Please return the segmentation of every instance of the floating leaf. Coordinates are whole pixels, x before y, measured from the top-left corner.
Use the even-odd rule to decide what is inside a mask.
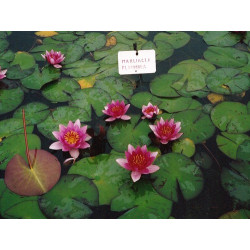
[[[233,48],[229,48],[215,47],[211,46],[213,47],[208,47],[208,48],[204,53],[204,55],[205,59],[214,64],[220,67],[233,67],[237,68],[245,66],[248,62],[248,58],[247,55],[243,52]]]
[[[130,101],[134,106],[141,109],[143,105],[147,105],[149,101],[150,102],[154,105],[160,105],[162,102],[160,98],[154,96],[148,92],[142,92],[144,91],[137,93],[134,95],[132,97]]]
[[[250,130],[250,114],[247,113],[247,108],[244,104],[236,102],[222,102],[217,105],[211,112],[211,118],[215,126],[219,128],[222,131],[226,131],[229,133],[244,133]]]
[[[250,166],[248,162],[233,162],[230,164],[231,168],[231,169],[227,168],[223,168],[223,170],[221,176],[221,180],[223,188],[229,193],[229,195],[233,198],[239,203],[245,206],[249,207],[250,205],[250,188],[249,190],[250,182]]]
[[[247,90],[250,88],[250,80],[247,74],[240,74],[241,70],[229,68],[222,68],[214,71],[209,74],[206,79],[207,87],[212,91],[216,93],[229,95],[232,94],[237,94]]]
[[[13,116],[13,118],[17,118],[22,119],[22,110],[23,108],[26,112],[26,116],[25,114],[26,120],[26,122],[30,124],[38,124],[44,120],[46,119],[49,114],[50,113],[49,108],[46,104],[38,102],[31,102],[33,103],[29,103],[18,108],[15,112]]]
[[[53,36],[53,39],[58,41],[67,42],[71,42],[79,38],[75,35],[73,34],[68,33],[70,34],[64,33],[66,34],[59,34],[55,36]]]
[[[81,89],[90,88],[94,86],[96,80],[96,76],[94,75],[95,76],[90,76],[81,78],[79,79],[80,78],[77,79],[79,86],[80,84]]]
[[[0,89],[0,115],[3,114],[7,113],[13,110],[20,105],[23,100],[24,96],[23,91],[20,89],[22,88],[15,88],[11,89]]]
[[[29,153],[32,165],[31,170],[26,162],[23,157],[17,154],[10,160],[6,168],[5,173],[5,182],[7,187],[13,192],[20,195],[30,196],[39,195],[43,194],[49,191],[58,181],[60,177],[61,171],[61,167],[59,162],[55,156],[43,150],[30,150]]]
[[[87,178],[83,176],[73,175],[67,175],[63,176],[56,186],[50,191],[46,194],[40,197],[39,202],[40,207],[43,212],[48,218],[60,219],[80,219],[87,218],[92,214],[92,210],[89,206],[98,206],[98,192],[96,187],[92,181]]]
[[[47,85],[43,88],[42,93],[44,97],[53,102],[66,102],[72,100],[72,99],[71,95],[76,91],[80,89],[79,85],[74,79],[70,78],[61,78],[61,79],[57,81]]]
[[[0,54],[0,58],[1,60],[5,60],[5,61],[9,62],[13,61],[15,56],[14,52],[13,52],[10,50],[6,51],[5,51],[1,53]],[[1,65],[2,67],[2,64]]]
[[[56,140],[52,133],[54,131],[58,131],[59,127],[59,124],[63,124],[64,126],[68,126],[67,125],[70,120],[74,122],[78,119],[82,122],[90,121],[91,117],[89,113],[88,113],[83,109],[77,108],[79,107],[60,106],[52,112],[50,114],[47,118],[47,119],[40,123],[39,123],[37,127],[40,133],[44,135],[46,137],[52,140]]]
[[[222,102],[224,100],[224,96],[219,94],[214,93],[210,93],[207,97],[209,101],[213,104],[220,102]]]
[[[193,141],[188,138],[184,138],[174,142],[172,147],[172,151],[176,153],[180,153],[188,157],[192,157],[194,155],[195,151],[195,145]]]
[[[7,49],[9,45],[8,41],[4,39],[0,39],[0,52],[2,52]]]
[[[237,159],[246,160],[246,161],[250,161],[250,139],[243,142],[243,143],[239,145],[237,152]]]
[[[249,210],[241,209],[239,210],[235,210],[222,215],[222,216],[219,217],[219,219],[250,219],[250,212]]]
[[[118,218],[127,219],[164,219],[169,217],[171,213],[172,206],[172,202],[164,198],[157,193],[154,189],[149,181],[141,180],[139,182],[133,183],[128,184],[123,186],[120,190],[120,195],[116,197],[112,200],[111,207],[111,211],[122,211],[129,210]]]
[[[54,31],[38,31],[40,32],[35,32],[35,35],[41,37],[51,37],[57,35],[58,35],[58,33]]]
[[[26,152],[25,139],[23,134],[18,134],[9,137],[3,140],[0,144],[0,168],[1,170],[5,170],[6,166],[13,156],[17,154],[23,157],[24,159],[26,156]],[[41,143],[40,139],[37,135],[33,134],[28,134],[27,137],[28,137],[29,147],[31,149],[40,149],[41,147]]]
[[[122,157],[122,154],[102,154],[94,157],[84,158],[81,160],[76,162],[69,170],[69,174],[76,174],[85,176],[89,178],[94,182],[98,189],[99,193],[99,205],[106,205],[110,204],[111,200],[119,194],[118,189],[127,182],[131,180],[130,172],[125,169],[121,167],[116,163],[116,159]]]
[[[127,149],[129,144],[133,145],[134,147],[138,146],[149,145],[151,141],[148,136],[148,133],[150,133],[149,123],[147,120],[143,120],[139,123],[140,116],[138,115],[131,115],[131,120],[127,121],[117,121],[113,124],[112,124],[108,130],[107,134],[107,138],[109,143],[112,147],[114,149],[119,152],[123,152]]]
[[[32,89],[37,89],[37,90],[41,89],[41,87],[47,83],[55,80],[59,78],[61,73],[60,74],[60,69],[57,69],[50,65],[48,65],[43,68],[41,74],[38,65],[36,65],[34,73],[25,78],[21,80],[22,84],[27,88]]]
[[[174,153],[170,153],[160,157],[155,161],[155,165],[159,165],[160,170],[156,172],[151,175],[154,180],[153,185],[158,193],[159,193],[165,197],[176,202],[178,201],[178,184],[183,196],[186,200],[192,199],[199,195],[202,190],[203,186],[203,179],[201,171],[192,160],[185,156],[181,154]]]

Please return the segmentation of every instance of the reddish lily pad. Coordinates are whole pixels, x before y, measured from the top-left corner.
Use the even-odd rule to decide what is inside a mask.
[[[29,153],[32,165],[32,169],[30,169],[24,158],[17,154],[11,159],[6,168],[5,175],[5,182],[7,187],[13,192],[20,195],[29,196],[41,195],[49,191],[58,181],[60,177],[61,171],[61,167],[59,162],[56,157],[49,153],[43,150],[30,150]]]

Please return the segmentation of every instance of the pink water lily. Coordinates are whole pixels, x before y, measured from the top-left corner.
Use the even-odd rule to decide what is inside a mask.
[[[116,159],[116,162],[122,167],[130,171],[132,171],[131,173],[131,177],[134,182],[138,181],[141,177],[142,174],[148,174],[153,173],[159,170],[159,166],[155,165],[152,165],[158,153],[159,152],[151,152],[147,150],[147,146],[145,145],[141,147],[139,145],[136,149],[131,145],[129,143],[128,147],[128,151],[125,152],[126,159]]]
[[[71,120],[66,127],[60,123],[59,127],[59,131],[54,131],[52,132],[55,137],[58,141],[51,144],[49,148],[52,149],[56,150],[69,151],[70,154],[72,158],[67,159],[65,162],[66,162],[72,159],[75,160],[79,155],[79,149],[84,149],[90,147],[90,146],[86,141],[90,140],[92,138],[86,133],[87,129],[87,125],[82,127],[79,119],[78,118],[74,124]]]
[[[46,51],[45,55],[41,54],[42,57],[46,60],[47,60],[48,63],[52,65],[56,68],[60,68],[63,66],[59,64],[65,59],[65,58],[63,54],[62,55],[60,51],[58,52],[57,52],[52,49],[50,52]]]
[[[3,70],[1,70],[1,65],[0,67],[0,80],[6,77],[6,75],[7,69]]]
[[[155,125],[149,125],[151,129],[154,133],[156,137],[160,139],[160,141],[162,144],[166,144],[170,141],[178,139],[183,133],[178,133],[181,129],[181,122],[174,122],[174,118],[169,121],[168,120],[164,121],[162,117],[161,117],[160,121]]]
[[[125,114],[130,106],[130,104],[125,105],[124,101],[119,102],[119,100],[116,101],[112,100],[112,102],[103,108],[105,109],[101,111],[103,112],[103,113],[111,117],[107,119],[104,121],[111,122],[117,119],[128,120],[132,119],[131,118],[130,116],[126,115]]]
[[[159,113],[159,108],[155,105],[153,105],[149,102],[147,106],[143,105],[142,108],[142,114],[143,112],[144,116],[142,116],[142,120],[143,119],[147,118],[150,119],[154,117],[154,115],[158,115]]]

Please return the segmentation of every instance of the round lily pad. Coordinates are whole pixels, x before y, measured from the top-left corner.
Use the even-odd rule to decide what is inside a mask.
[[[68,122],[71,121],[75,122],[78,118],[82,122],[90,121],[91,117],[89,113],[88,113],[83,109],[77,108],[79,107],[60,106],[52,112],[50,114],[43,122],[39,123],[37,127],[40,133],[44,135],[46,137],[52,140],[56,140],[52,133],[54,131],[59,131],[59,124],[64,124],[62,125],[67,126]]]
[[[141,146],[145,145],[149,145],[151,141],[148,135],[150,132],[149,123],[147,120],[143,120],[139,123],[140,117],[139,115],[131,115],[131,120],[127,121],[116,121],[113,125],[112,123],[109,129],[108,128],[107,137],[108,141],[112,148],[119,152],[123,152],[127,149],[129,144],[133,145],[135,147],[139,145]]]
[[[214,64],[220,67],[230,67],[237,68],[245,66],[248,62],[248,58],[246,54],[245,53],[234,48],[227,48],[210,46],[204,53],[204,55],[205,59]]]
[[[65,42],[71,42],[79,38],[75,35],[73,34],[68,33],[70,34],[65,33],[67,34],[59,34],[52,37],[54,40]]]
[[[217,105],[211,112],[211,118],[215,126],[219,128],[222,131],[226,131],[229,133],[244,133],[250,130],[250,114],[248,114],[246,105],[243,104],[238,102],[222,102]]]
[[[1,53],[0,54],[0,59],[2,60],[6,60],[4,61],[10,62],[14,60],[15,55],[13,51],[9,50],[8,50],[6,51],[5,51]],[[1,63],[0,64],[2,67],[3,67]]]
[[[8,41],[4,39],[0,39],[0,52],[1,52],[7,49],[9,45]]]
[[[17,154],[11,159],[7,165],[5,172],[5,177],[4,179],[7,187],[13,192],[20,195],[31,196],[40,195],[45,193],[49,191],[58,181],[60,177],[61,171],[61,167],[59,162],[55,156],[46,151],[38,149],[39,150],[29,150],[30,159],[32,168],[29,167],[25,159],[21,156]]]
[[[172,201],[166,199],[158,194],[154,189],[149,181],[144,180],[140,180],[139,182],[127,184],[123,186],[120,190],[120,195],[116,197],[112,200],[111,207],[111,211],[127,211],[123,215],[118,218],[125,219],[165,219],[169,217],[171,213],[172,205]]]
[[[72,100],[72,98],[71,96],[75,91],[80,90],[80,86],[79,86],[78,82],[71,78],[61,78],[61,79],[57,81],[47,85],[42,89],[42,93],[44,97],[53,102],[66,102]]]
[[[246,161],[250,161],[250,139],[243,142],[243,143],[239,145],[237,152],[237,159],[246,160]]]
[[[235,210],[222,215],[222,216],[219,217],[219,219],[250,219],[250,210],[241,209],[239,210]]]
[[[106,205],[110,204],[113,198],[119,195],[118,189],[128,181],[131,181],[130,172],[125,169],[121,167],[116,163],[116,159],[124,156],[124,154],[120,154],[116,153],[117,154],[103,154],[93,157],[88,157],[76,162],[70,169],[68,173],[71,174],[75,174],[85,176],[89,178],[94,182],[98,189],[99,193],[99,205]]]
[[[209,74],[206,79],[207,87],[212,91],[216,93],[229,95],[232,94],[237,94],[247,90],[250,88],[250,80],[248,74],[240,74],[241,70],[230,68],[222,68],[214,71]]]
[[[151,175],[154,180],[153,185],[158,193],[171,200],[177,203],[178,199],[178,184],[183,197],[187,200],[192,199],[199,195],[202,190],[203,186],[203,178],[202,173],[198,166],[190,159],[182,154],[174,153],[170,153],[160,157],[155,161],[155,165],[157,165],[161,168],[156,172]]]
[[[0,89],[0,115],[6,113],[7,113],[13,110],[20,105],[23,100],[24,96],[24,94],[21,88],[15,88],[13,89]]]
[[[17,118],[22,119],[22,110],[23,108],[26,112],[25,116],[26,122],[26,123],[31,124],[38,124],[44,120],[46,119],[46,118],[49,114],[50,113],[49,108],[46,104],[38,102],[31,102],[33,103],[29,103],[20,107],[14,112],[13,117],[13,118]]]
[[[25,139],[23,134],[18,134],[9,137],[3,140],[0,144],[0,163],[1,161],[0,168],[1,170],[5,170],[6,167],[8,163],[14,155],[18,154],[22,156],[24,158],[26,157],[26,153]],[[32,134],[28,134],[27,137],[28,139],[29,149],[40,149],[41,147],[41,143],[40,138],[36,135]]]
[[[230,163],[231,169],[227,168],[223,168],[223,170],[221,176],[221,180],[223,188],[228,192],[230,196],[236,200],[239,203],[245,206],[250,207],[250,191],[249,187],[250,183],[250,167],[249,162],[244,161],[246,162],[234,162]]]
[[[61,219],[81,219],[88,218],[92,213],[90,206],[98,206],[98,191],[96,187],[93,182],[89,179],[83,176],[75,175],[67,175],[63,176],[56,186],[49,192],[39,198],[39,205],[42,211],[48,218]]]
[[[172,147],[172,151],[176,153],[180,153],[188,157],[192,157],[194,155],[195,151],[195,145],[193,141],[188,138],[185,138],[174,142]]]

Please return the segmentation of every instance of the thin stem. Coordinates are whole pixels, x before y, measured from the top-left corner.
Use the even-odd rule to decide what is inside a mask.
[[[205,144],[206,143],[202,143],[202,144],[209,153],[213,158],[219,167],[220,171],[222,169],[218,161],[213,154]]]
[[[33,168],[31,162],[29,152],[28,144],[27,135],[26,127],[25,116],[25,112],[23,108],[22,111],[22,116],[23,120],[24,134],[25,139],[26,151],[26,155],[29,165],[30,169],[31,169]]]

